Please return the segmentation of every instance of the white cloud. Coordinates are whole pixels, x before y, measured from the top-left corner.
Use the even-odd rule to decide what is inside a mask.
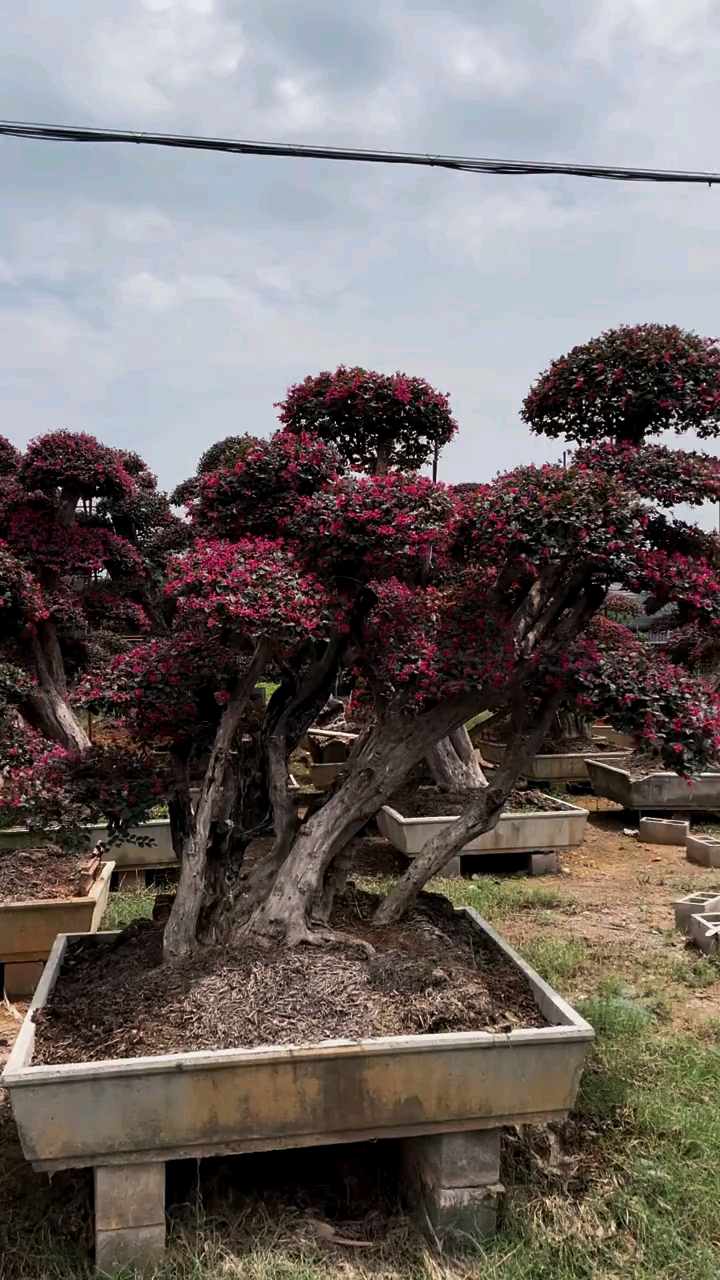
[[[178,298],[178,291],[176,286],[160,279],[151,273],[146,271],[137,273],[121,282],[119,286],[120,294],[125,302],[139,306],[152,311],[161,311],[166,310],[176,305]]]
[[[147,0],[141,8],[135,6],[123,20],[99,18],[91,30],[86,48],[91,67],[90,83],[99,97],[152,111],[170,109],[173,92],[204,84],[210,79],[227,77],[236,71],[248,49],[239,23],[226,21],[215,14],[213,0]]]
[[[175,240],[175,227],[169,218],[156,209],[117,212],[110,215],[108,228],[115,239],[122,242],[148,244]]]

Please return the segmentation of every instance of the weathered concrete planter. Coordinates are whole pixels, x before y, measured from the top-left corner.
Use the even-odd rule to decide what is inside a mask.
[[[159,819],[147,822],[133,829],[133,834],[151,837],[154,842],[152,846],[144,847],[128,842],[109,848],[102,857],[104,861],[112,861],[119,873],[121,884],[143,879],[146,871],[178,868],[179,864],[172,846],[169,819]],[[19,827],[0,831],[0,848],[31,847],[45,840],[49,841],[53,839],[52,833],[42,834]],[[88,826],[88,849],[94,848],[98,842],[107,841],[107,828],[103,825]]]
[[[632,740],[630,736],[603,724],[593,724],[591,727],[591,736],[596,739],[605,741],[620,748],[625,748],[630,749],[632,746]]]
[[[590,747],[587,753],[540,754],[534,757],[524,772],[526,778],[537,781],[550,782],[587,781],[589,776],[586,765],[589,758],[595,758]],[[480,749],[483,758],[488,764],[501,765],[504,759],[506,747],[503,743],[481,742]],[[629,749],[615,752],[601,752],[602,760],[621,765],[630,758],[631,753]]]
[[[42,970],[58,935],[68,933],[94,933],[98,928],[106,907],[114,863],[108,862],[102,866],[87,896],[66,899],[30,900],[22,902],[0,903],[0,961],[4,966],[4,981],[6,994],[11,1000],[31,996],[42,974]]]
[[[659,772],[634,781],[627,770],[611,766],[597,760],[588,761],[588,772],[595,793],[615,801],[627,809],[639,811],[670,810],[676,812],[690,811],[695,812],[720,810],[720,772],[704,773],[690,782],[673,772]]]
[[[310,776],[312,784],[317,790],[323,790],[330,786],[336,779],[346,773],[348,767],[346,763],[334,762],[328,763],[312,763],[309,767]]]
[[[422,1193],[442,1231],[451,1230],[461,1208],[464,1227],[475,1224],[478,1234],[488,1229],[499,1189],[497,1158],[489,1159],[495,1138],[483,1142],[467,1168],[471,1134],[513,1124],[564,1117],[574,1101],[592,1030],[474,911],[467,914],[526,975],[549,1027],[504,1033],[470,1032],[326,1042],[304,1047],[280,1047],[183,1053],[134,1059],[33,1067],[34,1010],[44,1005],[60,971],[68,938],[58,938],[1,1080],[9,1095],[25,1156],[39,1171],[88,1166],[95,1167],[97,1259],[105,1269],[156,1260],[164,1245],[164,1162],[168,1160],[386,1138],[412,1139],[413,1166],[432,1164],[437,1177],[424,1177]],[[458,1152],[451,1142],[426,1146],[420,1139],[430,1134],[469,1139]]]
[[[457,857],[450,860],[444,871],[446,875],[460,874],[462,854],[506,854],[526,853],[531,856],[543,857],[542,850],[554,854],[557,850],[578,846],[582,841],[588,818],[588,811],[564,801],[557,801],[562,810],[534,811],[526,814],[510,813],[501,815],[495,828],[469,842]],[[420,853],[427,841],[457,819],[449,816],[419,817],[405,817],[389,806],[383,806],[376,818],[380,831],[397,848],[408,856],[413,857]],[[529,869],[535,872],[554,869],[547,861]]]

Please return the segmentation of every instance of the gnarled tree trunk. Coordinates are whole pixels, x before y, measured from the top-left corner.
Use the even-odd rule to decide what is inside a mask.
[[[278,870],[265,900],[257,904],[242,931],[285,938],[290,946],[311,938],[311,922],[316,909],[323,918],[329,914],[324,880],[335,859],[354,836],[394,793],[413,767],[436,741],[488,705],[488,696],[483,690],[449,699],[413,722],[413,733],[409,737],[406,717],[399,712],[387,714],[379,721],[353,753],[352,769],[344,782],[321,809],[300,830],[287,857]]]
[[[34,691],[18,703],[18,709],[30,725],[52,741],[59,742],[63,747],[85,751],[90,745],[90,739],[77,721],[68,703],[65,671],[55,625],[48,621],[39,623],[31,642],[31,650],[36,670],[38,685]]]
[[[486,786],[487,780],[477,760],[472,744],[465,726],[461,725],[429,749],[425,757],[431,775],[436,783],[443,791],[458,792]]]
[[[542,742],[553,717],[559,700],[558,696],[548,699],[534,727],[525,726],[523,709],[519,711],[511,725],[511,732],[502,767],[489,785],[477,791],[456,822],[449,824],[428,842],[387,896],[376,913],[375,920],[378,925],[387,925],[400,919],[412,901],[432,877],[440,872],[450,859],[464,847],[467,842],[494,828],[502,812],[507,799],[522,773]]]

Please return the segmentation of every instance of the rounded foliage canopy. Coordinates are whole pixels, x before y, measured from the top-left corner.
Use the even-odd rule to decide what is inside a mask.
[[[523,403],[521,415],[535,433],[556,438],[562,436],[582,444],[609,438],[639,444],[648,436],[673,428],[678,434],[692,428],[702,437],[716,436],[720,431],[720,343],[670,325],[649,324],[612,329],[556,359],[537,380]]]
[[[385,375],[360,368],[340,366],[334,373],[323,372],[289,388],[286,399],[276,406],[280,411],[279,417],[288,432],[316,434],[335,445],[344,461],[356,470],[381,473],[388,469],[416,470],[431,458],[434,451],[449,442],[458,428],[450,410],[448,397],[434,390],[425,380],[400,373]]]

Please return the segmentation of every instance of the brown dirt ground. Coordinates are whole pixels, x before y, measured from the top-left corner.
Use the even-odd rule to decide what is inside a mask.
[[[615,970],[632,981],[639,969],[650,971],[688,953],[699,959],[700,953],[674,930],[673,900],[699,890],[720,888],[720,870],[709,870],[687,862],[684,847],[641,843],[636,835],[624,835],[625,830],[637,831],[636,817],[604,798],[572,797],[572,803],[588,808],[590,815],[582,846],[559,856],[560,875],[546,883],[555,885],[567,909],[545,914],[542,929],[543,939],[580,938],[611,959]],[[699,1018],[720,1017],[720,980],[700,989],[688,992],[671,1008],[672,1021],[689,1029]],[[525,917],[528,913],[519,913],[504,920],[501,932],[515,945],[522,946],[538,927]]]
[[[80,892],[80,875],[77,855],[69,854],[53,845],[45,845],[41,847],[0,851],[0,902],[8,903],[35,900],[51,900],[78,896]]]

